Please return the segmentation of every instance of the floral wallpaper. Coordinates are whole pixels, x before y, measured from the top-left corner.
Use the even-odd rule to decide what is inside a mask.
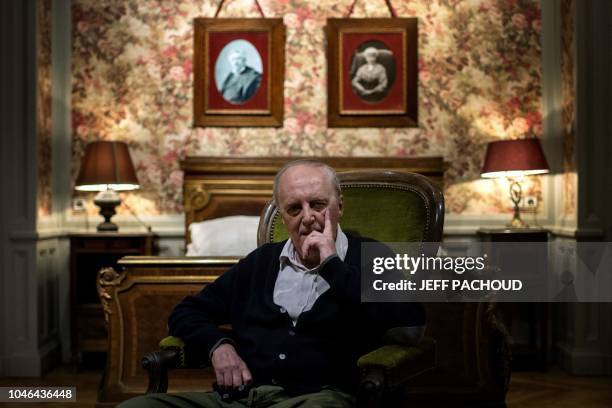
[[[562,106],[563,152],[563,163],[564,167],[563,182],[563,215],[568,216],[575,216],[577,209],[576,205],[577,189],[577,178],[575,154],[575,141],[576,136],[574,131],[575,111],[575,72],[574,68],[575,60],[575,39],[574,32],[575,28],[574,23],[575,9],[576,5],[574,0],[563,0],[561,4],[561,19],[562,33],[561,44]]]
[[[73,0],[73,174],[75,178],[84,144],[95,139],[125,140],[129,144],[142,187],[138,192],[126,194],[127,203],[141,215],[182,213],[182,175],[177,161],[187,155],[261,155],[414,156],[443,155],[449,164],[444,185],[448,212],[460,214],[492,214],[510,212],[505,183],[478,178],[486,145],[491,140],[542,135],[540,5],[538,0],[432,0],[392,1],[400,17],[419,17],[419,128],[377,128],[327,129],[326,124],[326,68],[324,26],[328,17],[344,17],[353,0],[259,0],[267,17],[283,17],[286,27],[285,119],[283,128],[192,128],[193,38],[192,18],[214,15],[218,0],[174,0]],[[260,17],[252,0],[233,0],[222,9],[220,17]],[[388,17],[388,11],[383,0],[357,1],[352,17]],[[527,186],[527,194],[539,196],[539,179]]]
[[[50,216],[52,210],[51,177],[51,0],[38,0],[37,5],[38,42],[37,47],[37,80],[38,84],[37,97],[37,120],[38,142],[38,184],[37,201],[38,217]]]

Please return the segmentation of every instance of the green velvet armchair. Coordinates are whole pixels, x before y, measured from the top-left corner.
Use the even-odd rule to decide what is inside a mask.
[[[436,243],[441,240],[444,215],[444,199],[440,189],[427,178],[418,174],[381,171],[358,171],[339,173],[344,201],[344,213],[340,222],[343,230],[383,242],[421,242]],[[417,347],[388,343],[358,359],[357,366],[361,373],[361,381],[357,399],[360,407],[401,407],[402,385],[412,378],[434,367],[436,358],[435,341],[426,338]],[[189,367],[189,357],[184,354],[182,340],[175,337],[167,337],[160,342],[160,351],[147,354],[143,359],[142,364],[149,374],[149,384],[147,392],[166,392],[168,384],[167,371],[171,368]],[[278,208],[271,202],[264,208],[258,229],[258,243],[278,242],[288,238],[288,234],[280,219]],[[436,252],[438,245],[427,245],[426,251]]]

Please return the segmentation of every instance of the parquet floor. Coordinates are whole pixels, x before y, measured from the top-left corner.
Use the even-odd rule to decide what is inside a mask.
[[[513,373],[510,389],[507,399],[508,408],[612,408],[612,377],[579,377],[571,376],[558,369],[551,369],[548,373],[534,372],[519,372]],[[0,408],[17,407],[31,408],[39,406],[50,407],[91,408],[95,406],[96,392],[101,376],[101,371],[76,371],[70,367],[64,366],[56,369],[47,374],[43,379],[22,379],[0,378],[0,386],[29,386],[44,385],[67,386],[71,385],[77,387],[77,402],[62,404],[0,404]]]
[[[612,377],[593,377],[571,376],[558,369],[551,369],[548,373],[536,372],[516,372],[512,374],[510,389],[506,400],[509,408],[571,408],[612,408]]]

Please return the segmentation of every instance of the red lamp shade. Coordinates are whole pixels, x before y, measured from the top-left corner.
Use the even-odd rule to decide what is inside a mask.
[[[98,141],[91,143],[87,146],[81,162],[80,170],[76,182],[75,189],[83,191],[104,191],[108,189],[118,191],[139,189],[139,184],[129,151],[126,143],[114,141]]]
[[[549,173],[549,167],[543,152],[539,139],[535,138],[524,139],[495,141],[488,144],[481,176],[486,178],[503,177],[513,177]]]

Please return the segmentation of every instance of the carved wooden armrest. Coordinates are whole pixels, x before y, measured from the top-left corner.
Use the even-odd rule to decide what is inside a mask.
[[[146,393],[163,393],[167,392],[168,384],[168,370],[178,368],[186,368],[187,364],[184,351],[184,343],[182,339],[174,336],[169,336],[160,341],[159,345],[161,350],[149,353],[144,356],[141,363],[143,368],[148,372],[149,380],[149,384]],[[224,333],[231,338],[232,336],[231,326],[227,325],[223,325],[218,327],[220,331]],[[209,363],[204,363],[200,368],[206,367]]]
[[[162,350],[160,351],[152,352],[145,355],[142,360],[142,367],[148,371],[149,383],[146,393],[166,393],[168,386],[168,369],[176,367],[180,352],[176,350]]]
[[[142,360],[142,367],[148,372],[149,380],[149,384],[146,393],[166,393],[168,386],[168,369],[181,368],[185,366],[184,351],[183,352],[184,344],[180,338],[170,336],[163,339],[160,343],[161,350],[149,353],[144,356]]]
[[[425,338],[418,346],[386,345],[363,356],[358,361],[358,366],[362,373],[357,401],[360,408],[367,407],[379,407],[384,406],[384,402],[393,391],[397,389],[411,378],[435,367],[435,340]]]

